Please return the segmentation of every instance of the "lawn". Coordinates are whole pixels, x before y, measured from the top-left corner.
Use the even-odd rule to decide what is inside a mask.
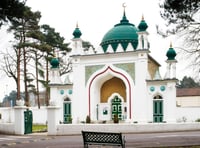
[[[32,128],[32,132],[46,132],[47,130],[47,125],[39,124],[33,124]]]

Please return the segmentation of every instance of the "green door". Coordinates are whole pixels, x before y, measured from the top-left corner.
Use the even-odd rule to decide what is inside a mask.
[[[112,108],[112,119],[114,119],[114,115],[118,115],[118,119],[121,120],[122,118],[122,107],[121,103],[122,105],[121,101],[122,102],[120,98],[117,96],[115,96],[114,99],[113,98],[111,102]]]
[[[64,108],[64,123],[72,123],[71,110],[71,102],[65,102],[64,105],[63,110]]]
[[[154,100],[153,103],[153,122],[163,122],[163,100]]]
[[[24,128],[24,134],[27,134],[32,133],[32,124],[33,120],[32,111],[27,109],[28,110],[24,111],[24,126],[25,130]]]

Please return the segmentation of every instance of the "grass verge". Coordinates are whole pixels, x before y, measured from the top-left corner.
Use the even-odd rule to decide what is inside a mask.
[[[39,124],[33,124],[32,126],[32,130],[33,134],[35,132],[46,132],[47,130],[47,125]]]

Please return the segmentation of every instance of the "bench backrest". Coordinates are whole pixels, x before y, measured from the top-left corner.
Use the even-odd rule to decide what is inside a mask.
[[[82,131],[82,132],[84,143],[99,143],[104,144],[102,143],[109,144],[116,144],[123,145],[122,134],[120,133],[112,133],[98,132]]]

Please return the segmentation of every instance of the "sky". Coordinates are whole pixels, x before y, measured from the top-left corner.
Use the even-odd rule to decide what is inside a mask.
[[[165,73],[166,69],[166,53],[169,48],[171,41],[173,46],[176,46],[176,42],[174,37],[163,38],[157,34],[156,29],[156,25],[158,25],[164,30],[166,29],[164,20],[160,16],[160,9],[158,4],[161,0],[55,0],[27,0],[27,6],[31,7],[33,11],[40,11],[42,16],[39,24],[47,24],[54,28],[56,32],[59,32],[61,36],[65,37],[65,42],[70,42],[74,35],[72,35],[77,23],[82,34],[81,38],[85,41],[89,41],[96,48],[98,48],[104,35],[112,28],[113,28],[115,24],[119,23],[122,17],[124,9],[122,6],[125,2],[125,8],[127,19],[137,27],[140,22],[143,15],[146,22],[149,26],[147,30],[149,33],[150,51],[151,51],[150,55],[159,62],[162,66],[160,69],[161,76],[163,77]],[[16,89],[13,79],[7,79],[6,80],[4,76],[0,76],[1,87],[0,90],[0,100],[7,94],[12,90]],[[4,34],[0,39],[0,48],[6,48],[10,36],[4,32],[0,31],[0,34]],[[180,68],[181,63],[177,63],[177,76],[180,80],[186,73],[185,68]]]

